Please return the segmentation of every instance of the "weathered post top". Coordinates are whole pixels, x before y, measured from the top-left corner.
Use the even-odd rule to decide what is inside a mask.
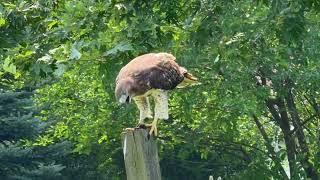
[[[127,180],[161,180],[161,176],[159,162],[157,146],[156,139],[152,136],[148,136],[148,129],[140,129],[134,128],[130,129],[128,128],[123,132],[122,141],[123,153],[124,157]]]

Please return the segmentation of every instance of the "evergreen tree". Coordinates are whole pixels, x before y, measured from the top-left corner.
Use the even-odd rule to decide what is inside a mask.
[[[0,179],[55,179],[61,176],[61,172],[64,168],[64,166],[57,164],[52,160],[53,156],[57,156],[57,151],[62,155],[68,152],[59,151],[55,145],[47,147],[31,147],[25,146],[24,140],[34,138],[42,132],[46,124],[40,121],[34,116],[37,112],[33,105],[31,97],[34,94],[30,91],[23,90],[19,91],[6,91],[1,88],[0,97],[0,172]],[[63,148],[68,147],[65,144]]]

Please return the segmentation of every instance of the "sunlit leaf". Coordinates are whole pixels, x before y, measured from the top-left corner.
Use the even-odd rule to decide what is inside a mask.
[[[52,56],[51,56],[48,54],[45,55],[40,58],[39,57],[37,61],[42,62],[48,63],[52,61]]]
[[[76,59],[77,60],[81,58],[82,54],[73,46],[72,47],[70,57],[70,59]]]
[[[57,64],[57,68],[58,69],[54,70],[54,75],[58,77],[62,76],[65,71],[67,70],[67,66],[63,64],[59,63],[61,64]]]
[[[16,73],[16,66],[11,62],[11,58],[7,57],[4,62],[2,68],[3,66],[3,69],[7,72],[14,74]]]
[[[104,53],[105,56],[112,55],[116,54],[120,52],[124,52],[134,50],[131,44],[127,42],[121,42],[118,44],[113,48]]]
[[[5,19],[1,17],[0,18],[0,27],[5,25],[6,23]]]

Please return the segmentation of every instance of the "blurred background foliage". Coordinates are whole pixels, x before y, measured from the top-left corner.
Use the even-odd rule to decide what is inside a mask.
[[[320,56],[320,4],[318,0],[248,0],[244,1],[200,0],[165,0],[161,1],[135,0],[9,0],[0,2],[0,94],[0,178],[6,179],[125,179],[120,136],[123,128],[135,126],[138,116],[136,106],[121,107],[114,100],[114,80],[120,68],[136,56],[150,52],[170,52],[176,56],[178,62],[200,79],[201,85],[183,89],[178,89],[170,93],[170,113],[171,119],[160,123],[159,153],[163,179],[207,179],[209,175],[226,179],[319,179],[320,167],[320,129],[319,125],[320,113],[320,65],[318,61]]]

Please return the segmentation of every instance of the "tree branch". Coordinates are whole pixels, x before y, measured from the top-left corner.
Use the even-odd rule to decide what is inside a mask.
[[[265,142],[265,144],[269,153],[271,156],[271,158],[274,162],[278,168],[279,173],[281,174],[283,178],[289,180],[289,178],[286,173],[282,165],[281,166],[281,161],[276,155],[276,151],[275,153],[274,149],[271,144],[272,143],[267,134],[263,126],[256,116],[257,115],[252,115],[255,122]]]
[[[286,145],[286,149],[290,170],[290,176],[294,178],[297,171],[296,170],[296,144],[294,140],[294,138],[290,133],[290,127],[289,118],[286,109],[285,105],[282,99],[278,97],[277,99],[267,99],[266,104],[273,117],[279,125],[284,136],[284,140]],[[277,106],[278,110],[276,108]]]
[[[303,131],[303,125],[301,122],[298,111],[295,104],[294,99],[292,92],[292,89],[289,89],[289,90],[286,97],[285,96],[286,101],[289,111],[293,124],[296,130],[296,134],[298,138],[298,140],[300,147],[301,154],[303,157],[300,161],[303,166],[304,170],[306,171],[307,177],[316,180],[318,179],[318,175],[315,168],[309,161],[310,157],[310,153],[309,148],[306,141],[305,135]]]

